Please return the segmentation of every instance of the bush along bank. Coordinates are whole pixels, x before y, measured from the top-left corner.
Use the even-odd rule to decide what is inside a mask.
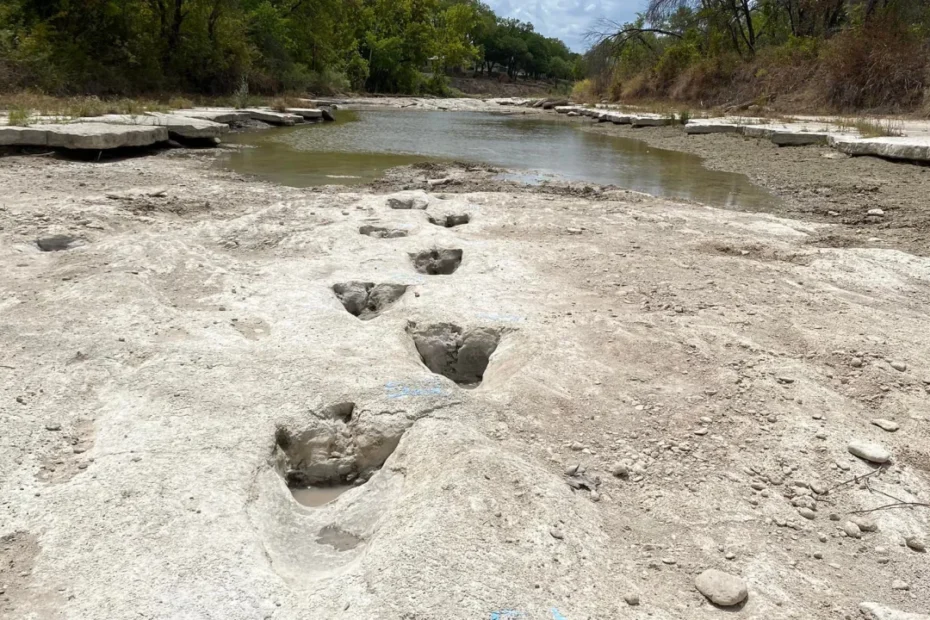
[[[912,0],[890,3],[840,1],[809,6],[790,0],[764,0],[754,3],[730,3],[721,1],[672,3],[668,0],[653,0],[635,22],[622,24],[601,23],[597,43],[585,57],[588,80],[576,85],[575,100],[597,101],[670,100],[705,107],[720,107],[730,110],[769,108],[785,111],[873,111],[929,114],[930,98],[927,87],[930,68],[930,15],[922,3]]]

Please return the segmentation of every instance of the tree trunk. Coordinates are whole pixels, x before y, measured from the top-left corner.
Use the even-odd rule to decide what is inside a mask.
[[[169,59],[174,57],[174,53],[178,47],[180,40],[180,35],[182,23],[186,14],[182,11],[184,0],[174,0],[174,8],[170,32],[168,39],[168,53]]]

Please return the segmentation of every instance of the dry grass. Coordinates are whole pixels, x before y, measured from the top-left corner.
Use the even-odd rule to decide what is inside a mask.
[[[856,132],[863,137],[869,138],[876,137],[891,137],[904,135],[903,126],[903,122],[895,119],[887,118],[876,118],[855,117],[851,118],[842,118],[834,122],[841,131],[851,132]]]
[[[8,110],[8,124],[11,126],[25,126],[29,124],[30,114],[28,110],[24,108],[19,107]]]
[[[0,109],[15,110],[27,110],[31,115],[70,118],[95,117],[113,113],[130,114],[139,114],[152,111],[167,111],[175,107],[168,103],[154,100],[125,98],[110,100],[103,100],[96,97],[73,97],[61,98],[27,91],[21,93],[0,95]]]
[[[268,105],[274,110],[278,112],[286,112],[287,109],[292,108],[300,108],[307,107],[306,103],[298,97],[286,96],[279,96],[281,97],[276,97],[270,101]]]

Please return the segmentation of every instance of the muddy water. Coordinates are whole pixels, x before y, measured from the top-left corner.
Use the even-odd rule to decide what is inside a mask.
[[[296,501],[302,505],[310,507],[320,507],[334,500],[342,494],[353,487],[350,485],[338,485],[340,486],[297,488],[290,488],[291,492]]]
[[[337,112],[338,122],[238,134],[231,140],[251,147],[232,154],[225,164],[238,172],[254,174],[285,185],[304,187],[325,184],[353,184],[376,180],[387,168],[423,161],[470,161],[496,165],[516,170],[515,180],[535,182],[552,178],[618,186],[663,197],[691,199],[708,204],[760,208],[776,200],[744,175],[708,170],[695,155],[653,148],[640,141],[580,131],[577,124],[559,120],[486,113],[385,110],[381,111]]]

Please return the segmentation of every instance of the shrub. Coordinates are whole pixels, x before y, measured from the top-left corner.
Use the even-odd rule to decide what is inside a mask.
[[[678,43],[668,47],[660,58],[654,70],[661,89],[667,86],[689,67],[700,59],[700,55],[696,47],[690,43]]]
[[[355,50],[346,67],[346,76],[349,82],[349,86],[356,91],[360,91],[364,90],[365,83],[370,75],[369,63]]]
[[[444,75],[437,72],[422,83],[422,92],[425,94],[429,94],[439,96],[445,96],[447,91],[447,83]]]
[[[829,42],[822,56],[826,99],[835,107],[841,109],[909,109],[920,103],[927,84],[927,52],[925,43],[904,24],[891,17],[871,20],[865,24],[840,33]]]
[[[578,103],[595,103],[600,99],[595,91],[595,84],[593,80],[589,79],[585,79],[577,82],[573,86],[571,92],[571,99]]]

